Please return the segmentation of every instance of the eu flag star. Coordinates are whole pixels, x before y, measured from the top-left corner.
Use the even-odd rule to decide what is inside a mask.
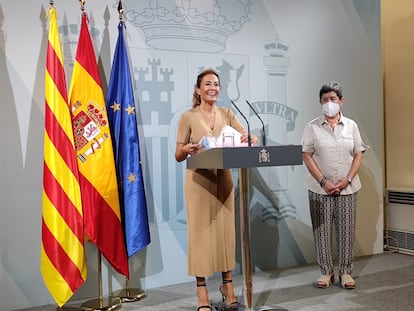
[[[120,111],[120,108],[121,104],[119,103],[114,102],[114,104],[110,106],[113,110],[114,112],[116,111]]]
[[[127,178],[130,184],[131,183],[133,182],[136,181],[136,175],[131,172]]]
[[[136,113],[135,112],[135,107],[129,105],[127,106],[129,107],[124,110],[128,112],[128,115]]]

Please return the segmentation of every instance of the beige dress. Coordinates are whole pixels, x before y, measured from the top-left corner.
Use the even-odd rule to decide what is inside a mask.
[[[185,181],[185,196],[187,212],[188,230],[188,274],[192,276],[206,277],[214,273],[233,270],[236,264],[235,255],[235,224],[233,179],[230,169],[187,169]],[[177,137],[177,143],[187,143],[191,140],[195,143],[199,142],[202,137],[206,135],[218,136],[223,128],[228,124],[240,132],[244,128],[229,108],[216,107],[216,116],[214,128],[210,129],[201,114],[199,106],[184,112],[178,124]]]

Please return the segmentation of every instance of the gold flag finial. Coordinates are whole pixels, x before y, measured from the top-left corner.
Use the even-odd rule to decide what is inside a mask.
[[[54,6],[54,2],[53,0],[49,0],[49,4],[50,6],[45,15],[45,17],[46,19],[50,17],[50,11],[52,10],[56,11],[55,7]]]
[[[84,12],[85,10],[85,4],[86,0],[79,0],[79,3],[81,7],[81,11]]]

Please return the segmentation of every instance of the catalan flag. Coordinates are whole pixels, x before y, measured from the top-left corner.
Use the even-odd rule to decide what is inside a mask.
[[[140,149],[135,105],[127,52],[123,32],[124,24],[121,20],[118,26],[119,33],[113,61],[106,102],[110,127],[113,139],[118,180],[118,184],[120,188],[120,200],[128,257],[132,256],[150,243],[150,238],[145,191],[141,166],[140,153]]]
[[[86,234],[116,271],[129,278],[128,262],[121,220],[116,171],[111,136],[103,93],[94,51],[87,23],[88,19],[87,14],[83,11],[77,50],[69,92],[69,101],[72,113],[72,121],[75,143],[77,152],[81,193],[84,217],[84,226]]]
[[[67,302],[78,288],[84,283],[87,277],[87,269],[84,251],[84,238],[82,206],[75,146],[72,129],[71,114],[68,104],[66,83],[62,53],[56,18],[56,11],[52,6],[49,10],[50,25],[47,50],[45,82],[45,117],[44,140],[44,159],[42,205],[42,229],[41,258],[40,262],[42,275],[46,286],[57,304],[61,306]]]

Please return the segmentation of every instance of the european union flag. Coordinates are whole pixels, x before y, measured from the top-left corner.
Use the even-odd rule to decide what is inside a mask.
[[[124,226],[125,238],[128,256],[131,257],[144,247],[150,243],[150,238],[147,209],[145,192],[141,166],[139,139],[137,124],[136,111],[127,52],[124,37],[123,31],[125,27],[124,22],[120,21],[118,28],[119,33],[112,66],[106,101],[108,117],[112,136],[118,180],[120,198],[122,221]]]

